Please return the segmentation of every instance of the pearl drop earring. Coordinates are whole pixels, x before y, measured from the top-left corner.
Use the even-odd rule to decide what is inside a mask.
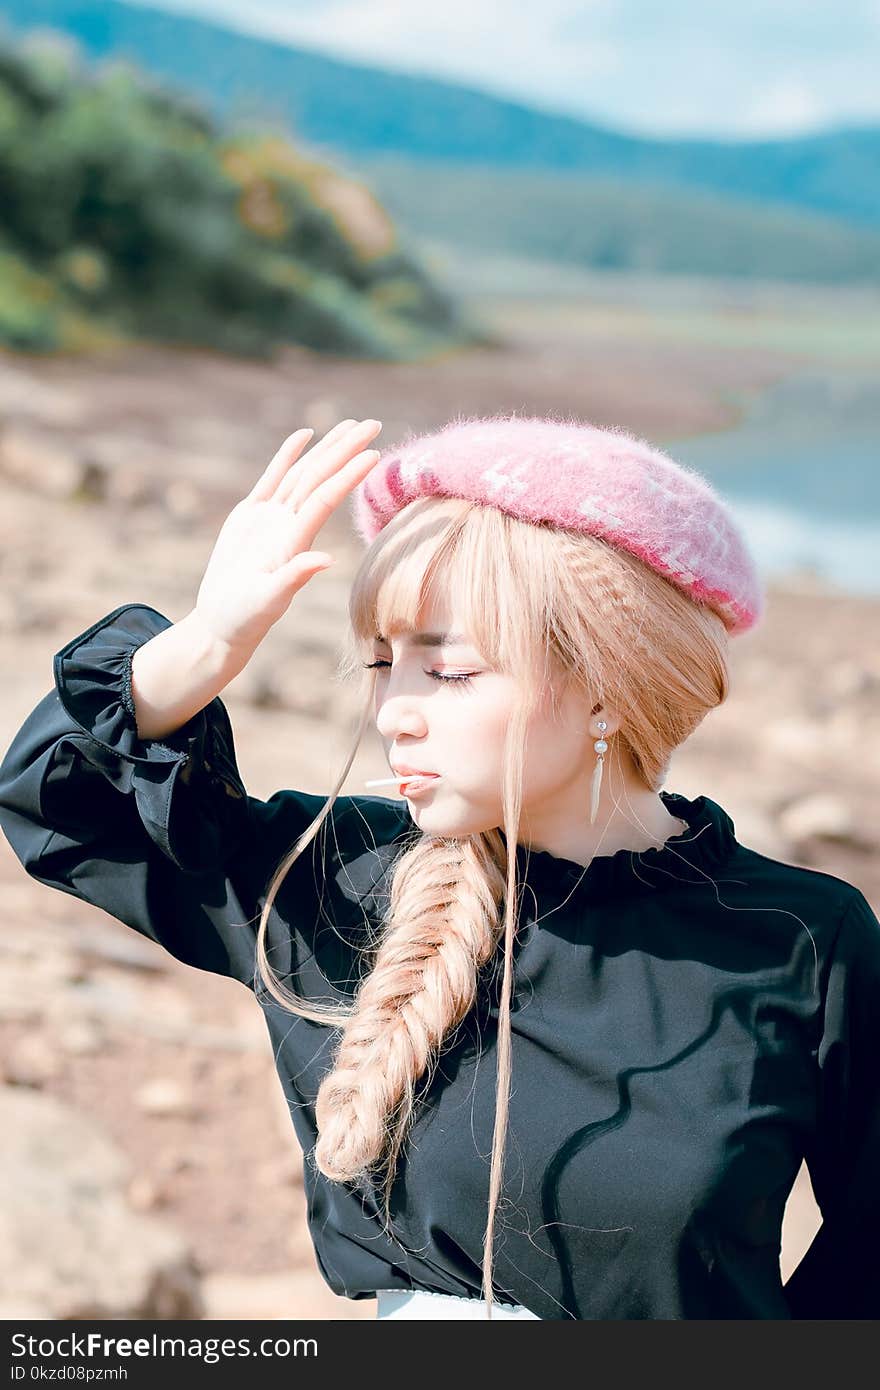
[[[598,810],[600,790],[603,772],[604,755],[608,748],[608,745],[604,738],[600,738],[594,742],[594,747],[597,757],[591,784],[591,801],[590,820],[591,824],[595,822]],[[599,729],[604,733],[608,726],[606,721],[602,720],[598,724]]]

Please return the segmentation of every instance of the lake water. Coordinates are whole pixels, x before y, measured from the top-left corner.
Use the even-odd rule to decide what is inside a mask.
[[[697,470],[721,493],[739,522],[762,573],[769,578],[808,570],[829,584],[855,594],[880,595],[880,377],[822,370],[802,373],[770,388],[752,403],[743,422],[734,430],[661,443],[661,447],[679,462]]]

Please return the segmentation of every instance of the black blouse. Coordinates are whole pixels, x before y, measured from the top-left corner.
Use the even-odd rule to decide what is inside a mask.
[[[874,1319],[880,1310],[880,924],[860,890],[833,875],[772,860],[737,842],[731,817],[711,798],[660,793],[668,810],[689,826],[659,849],[598,856],[587,866],[517,845],[523,891],[515,956],[512,1090],[502,1206],[496,1217],[494,1288],[498,1299],[524,1305],[542,1319]],[[256,929],[270,874],[325,802],[325,796],[284,789],[264,801],[248,796],[238,771],[230,721],[219,697],[164,741],[138,740],[131,691],[130,657],[171,621],[144,604],[124,604],[95,623],[54,657],[55,686],[27,717],[0,765],[0,826],[30,876],[98,906],[194,967],[233,977],[252,990],[263,1009],[304,1164],[309,1226],[319,1267],[332,1291],[359,1300],[383,1289],[421,1289],[479,1298],[494,1109],[499,960],[483,973],[476,1006],[447,1042],[398,1167],[392,1198],[393,1231],[383,1234],[379,1186],[329,1183],[308,1159],[316,1138],[314,1099],[340,1033],[283,1011],[255,978]],[[270,917],[269,960],[293,990],[321,1002],[349,1001],[370,963],[368,944],[379,921],[393,861],[417,833],[404,800],[346,795],[282,884]],[[783,1209],[804,1155],[824,1224],[784,1288],[779,1266]]]

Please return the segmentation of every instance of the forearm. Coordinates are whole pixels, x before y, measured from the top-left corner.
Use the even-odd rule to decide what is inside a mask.
[[[151,638],[134,652],[131,667],[131,687],[135,710],[138,736],[142,739],[161,740],[178,729],[214,699],[246,665],[246,659],[206,633],[195,613],[191,612],[183,619]]]

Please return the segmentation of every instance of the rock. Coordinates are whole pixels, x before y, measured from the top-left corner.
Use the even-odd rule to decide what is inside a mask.
[[[348,416],[341,396],[326,395],[313,397],[307,401],[301,413],[303,417],[290,425],[291,413],[289,405],[285,404],[286,413],[284,427],[289,434],[300,428],[313,428],[316,434],[307,446],[310,447],[339,422]],[[279,413],[278,424],[281,428],[281,417]]]
[[[254,1178],[257,1184],[267,1188],[270,1192],[286,1186],[301,1188],[303,1184],[302,1161],[298,1154],[292,1153],[289,1158],[273,1158],[258,1164],[254,1171]]]
[[[155,1159],[156,1170],[167,1176],[172,1176],[193,1168],[194,1164],[192,1158],[187,1154],[173,1148],[158,1150]]]
[[[66,500],[89,494],[93,470],[77,449],[50,434],[23,425],[8,425],[0,436],[0,472],[29,491],[50,498]]]
[[[827,673],[824,684],[824,690],[831,702],[845,700],[872,692],[878,686],[878,673],[862,663],[854,660],[840,662]]]
[[[141,500],[156,499],[156,475],[161,469],[164,450],[153,442],[123,431],[94,430],[88,436],[88,458],[105,474],[107,499],[118,501],[130,500],[135,503]]]
[[[200,516],[203,504],[200,492],[194,483],[186,479],[177,479],[166,485],[162,494],[162,499],[165,509],[173,519],[183,522],[191,522]]]
[[[156,1116],[191,1117],[197,1113],[197,1109],[191,1096],[179,1082],[172,1078],[156,1078],[138,1089],[134,1096],[135,1101],[141,1110],[148,1114]]]
[[[117,1023],[128,1031],[144,1036],[175,1041],[185,1039],[192,1020],[192,1009],[185,995],[170,981],[143,977],[139,974],[109,966],[104,968],[96,967],[84,981],[70,986],[62,997],[63,1006],[72,1014],[103,1024]],[[52,1013],[57,1024],[57,1012]]]
[[[238,676],[236,694],[255,708],[266,710],[283,710],[316,721],[325,721],[338,698],[336,690],[328,687],[333,670],[327,647],[327,622],[324,618],[324,637],[312,641],[305,635],[295,654],[272,663],[264,662],[245,668]]]
[[[76,494],[76,501],[102,502],[106,500],[108,488],[108,476],[106,470],[85,453],[81,459],[81,472],[80,479]]]
[[[138,1174],[133,1177],[126,1188],[127,1199],[134,1210],[141,1211],[151,1210],[164,1204],[167,1200],[167,1196],[159,1183],[154,1179],[144,1174]]]
[[[243,683],[246,685],[246,697],[253,706],[260,709],[282,709],[287,707],[287,701],[277,680],[267,673],[256,671],[249,673],[247,680]]]
[[[266,1082],[268,1107],[271,1114],[271,1122],[278,1140],[286,1148],[290,1146],[293,1135],[292,1126],[292,1111],[278,1076],[273,1067],[270,1073],[267,1069],[267,1078]],[[301,1165],[301,1157],[297,1160]],[[296,1156],[292,1153],[292,1160]]]
[[[741,843],[770,858],[784,858],[787,850],[787,843],[774,817],[750,802],[737,804],[736,814],[731,813],[734,821],[736,838]],[[714,798],[726,805],[730,803],[720,795]]]
[[[32,972],[16,961],[8,962],[4,961],[3,969],[0,973],[0,1021],[12,1021],[31,1024],[39,1022],[43,1017],[45,1001],[35,994]]]
[[[26,1090],[0,1087],[0,1125],[5,1136],[0,1159],[1,1190],[15,1197],[0,1204],[0,1317],[76,1320],[95,1319],[199,1319],[204,1311],[198,1266],[184,1240],[169,1225],[132,1211],[123,1194],[131,1175],[127,1160],[97,1127],[57,1100]]]
[[[82,424],[85,420],[88,412],[88,405],[84,396],[79,395],[73,390],[41,381],[36,377],[3,361],[0,365],[0,415],[7,417],[14,415],[20,417],[31,416],[41,423],[66,428]]]
[[[805,1254],[822,1224],[822,1215],[815,1198],[806,1162],[802,1160],[801,1165],[784,1207],[780,1259],[780,1271],[783,1282],[787,1281]]]
[[[337,1296],[330,1290],[317,1271],[309,1269],[249,1276],[232,1273],[212,1273],[204,1278],[205,1318],[209,1320],[236,1319],[323,1319],[327,1320],[376,1319],[376,1302],[372,1299],[355,1300]]]
[[[130,510],[155,505],[156,499],[156,486],[150,475],[131,468],[116,468],[109,474],[106,492],[107,500]]]
[[[62,1000],[63,1007],[90,1019],[130,1019],[136,1014],[141,1003],[141,993],[135,980],[126,980],[120,970],[118,978],[110,979],[92,972],[79,982],[71,986]]]
[[[106,1036],[104,1031],[96,1021],[84,1018],[75,1020],[60,1030],[56,1037],[57,1044],[61,1051],[71,1056],[85,1056],[101,1053],[106,1044]]]
[[[103,961],[161,975],[167,971],[167,961],[164,953],[160,947],[120,925],[116,925],[96,919],[88,922],[78,922],[70,928],[70,945],[74,947],[79,956]]]
[[[848,807],[841,797],[829,793],[816,793],[796,801],[784,809],[778,817],[780,828],[789,841],[796,845],[816,837],[845,841],[853,839],[855,828],[854,820]]]
[[[193,1048],[203,1048],[212,1053],[221,1052],[235,1053],[262,1052],[265,1048],[265,1027],[262,1015],[255,1011],[252,1019],[242,1016],[236,1019],[234,1026],[193,1025],[179,1029],[177,1036]],[[237,1088],[238,1083],[233,1080],[232,1091]]]
[[[851,755],[863,742],[870,743],[871,730],[868,721],[868,712],[861,713],[851,705],[844,705],[829,715],[824,722],[828,740],[835,752]]]
[[[17,584],[14,592],[10,592],[0,595],[0,630],[8,634],[23,634],[30,636],[41,630],[54,630],[57,620],[57,614],[50,601],[43,600],[34,591],[27,591]]]
[[[58,1074],[59,1068],[57,1056],[44,1036],[34,1033],[25,1035],[14,1042],[3,1061],[3,1070],[7,1083],[18,1086],[39,1088]]]
[[[794,761],[801,767],[820,769],[827,759],[826,729],[822,721],[788,716],[786,718],[767,722],[759,732],[759,738],[762,751],[781,755]]]

